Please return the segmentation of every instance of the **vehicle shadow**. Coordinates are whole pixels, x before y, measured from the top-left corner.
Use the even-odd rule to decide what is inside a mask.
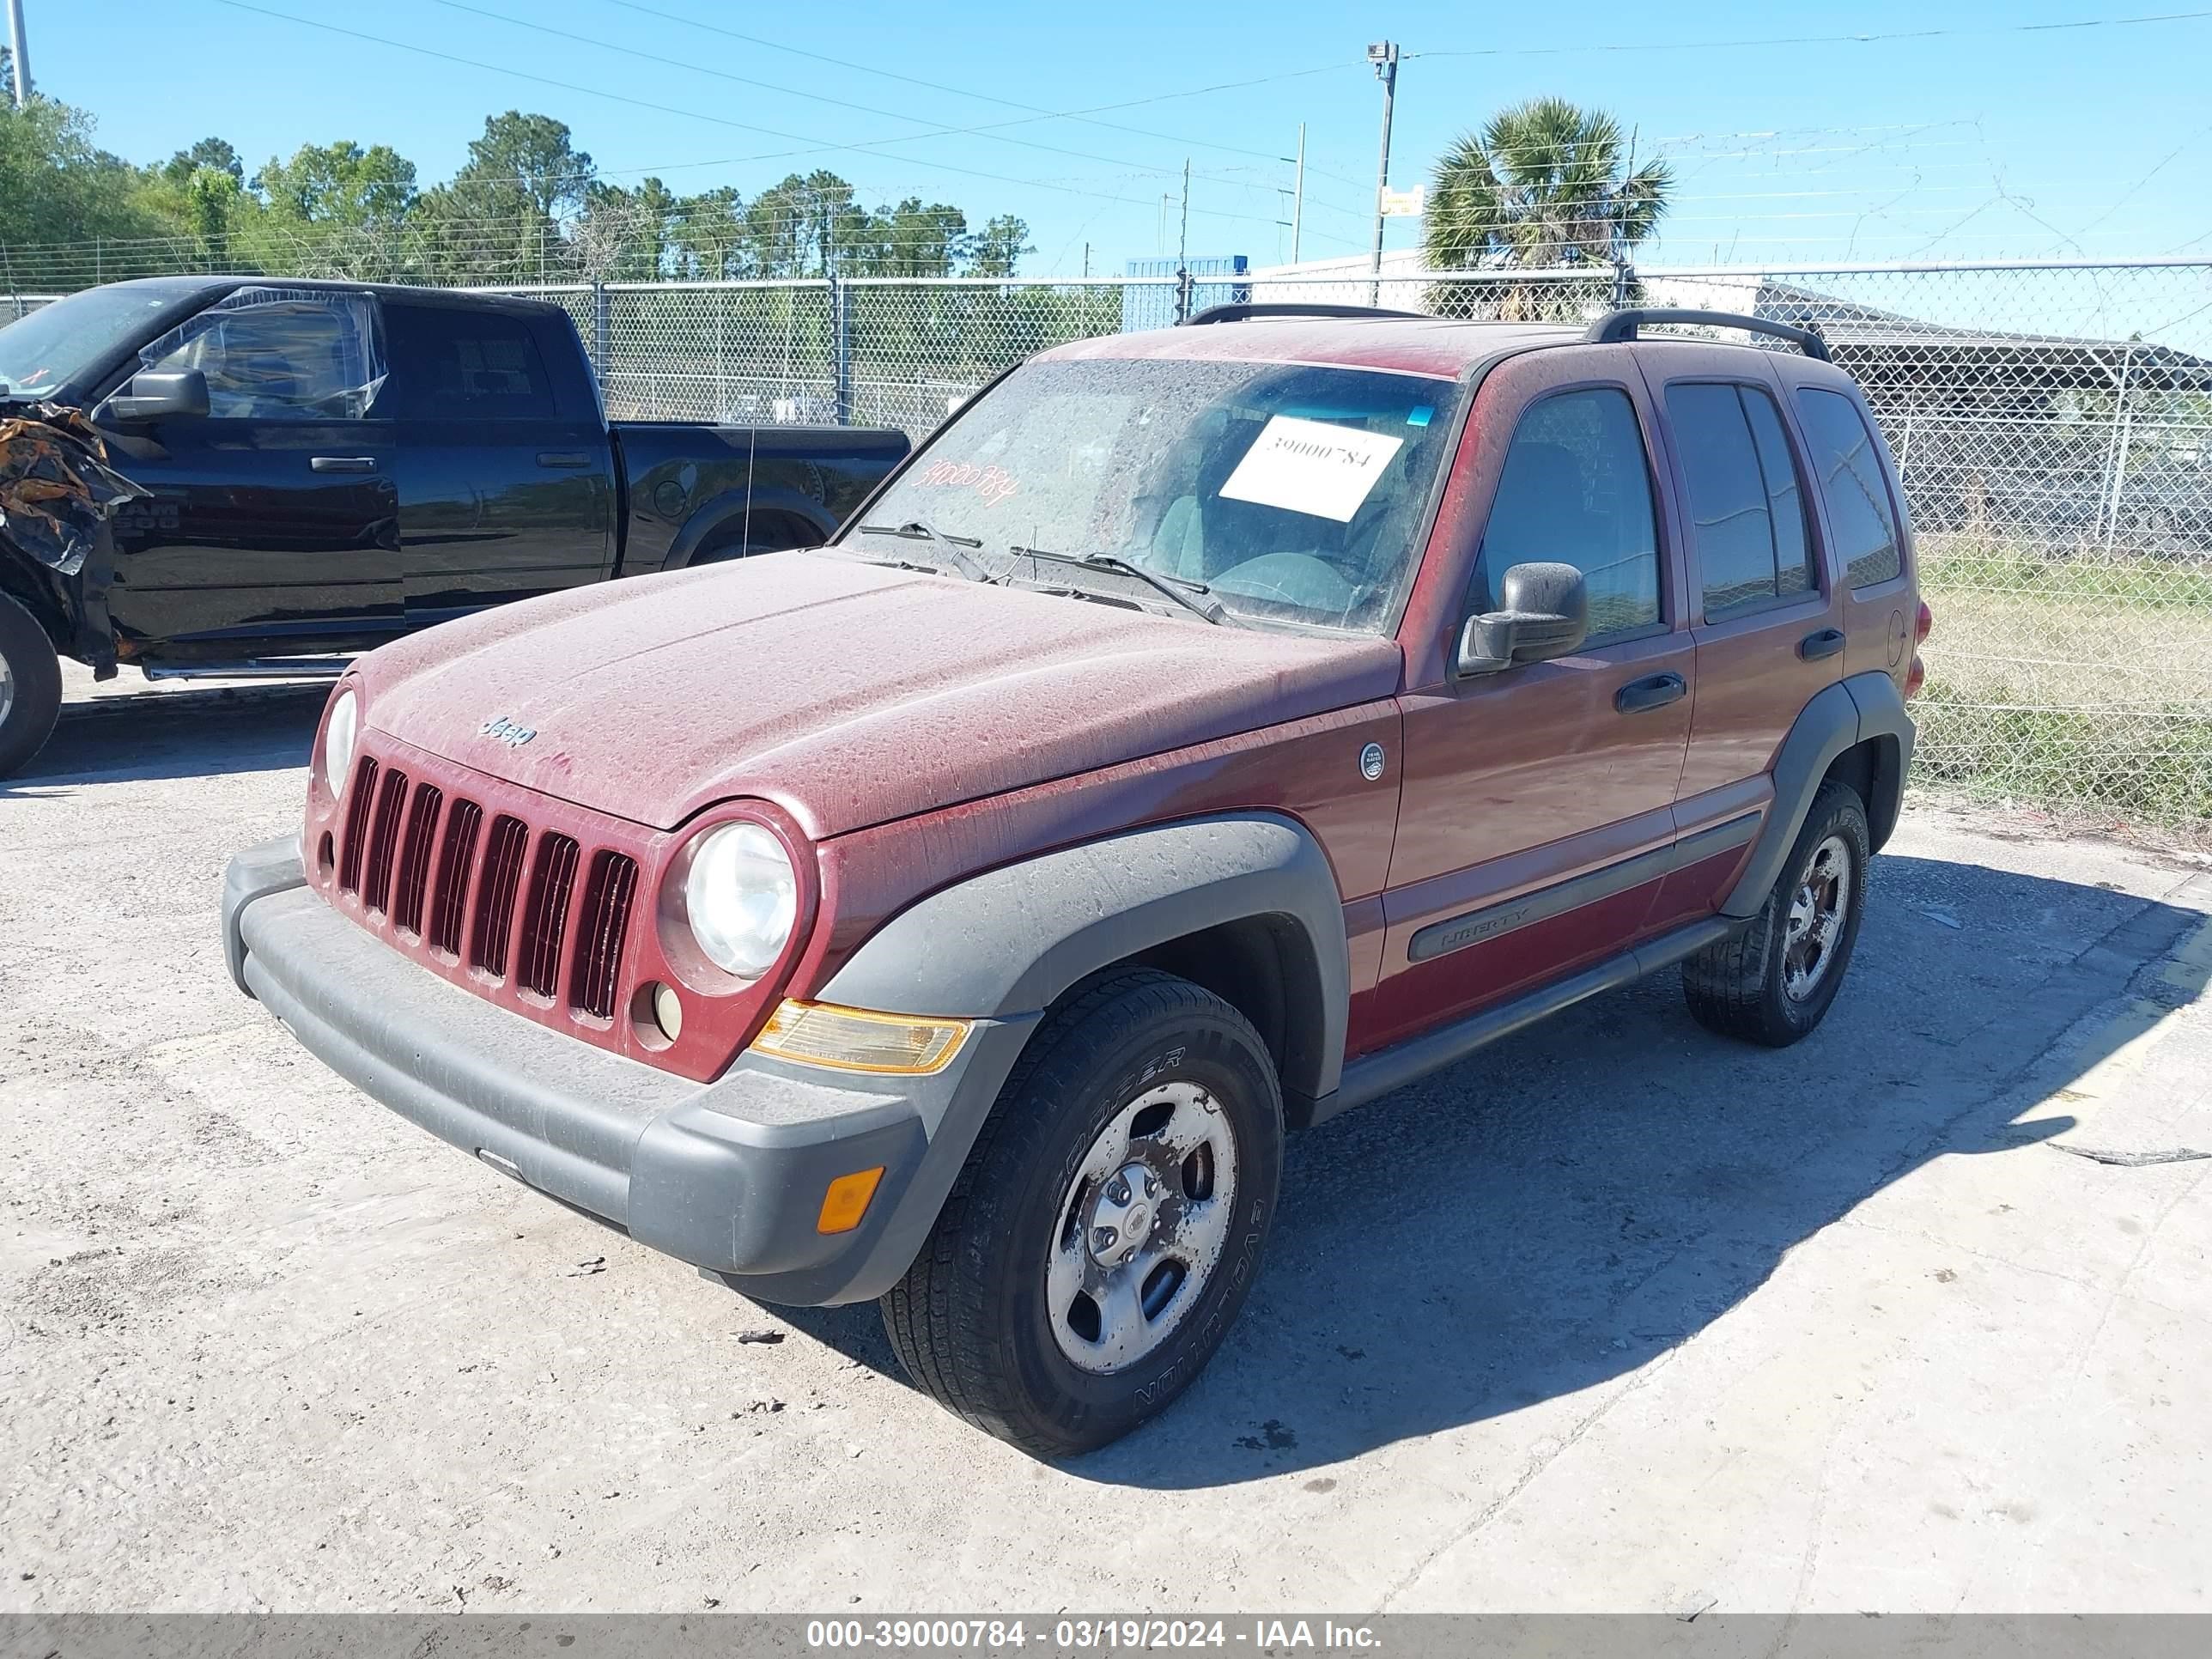
[[[1686,1012],[1674,972],[1580,1007],[1376,1103],[1290,1139],[1271,1255],[1242,1319],[1206,1373],[1163,1417],[1119,1443],[1065,1465],[1079,1479],[1142,1487],[1196,1488],[1314,1468],[1589,1389],[1633,1370],[1708,1325],[1761,1285],[1786,1253],[1898,1178],[1944,1155],[2028,1155],[2074,1121],[2053,1114],[2021,1124],[2018,1085],[2058,1040],[2203,919],[2195,912],[2096,887],[1919,858],[1883,856],[1847,984],[1820,1031],[1787,1051],[1758,1049],[1707,1034]],[[897,1373],[872,1308],[775,1311],[864,1363]],[[2093,1037],[2064,1056],[2062,1082],[2096,1064],[2113,1039]]]
[[[0,781],[0,799],[58,793],[89,783],[160,780],[285,769],[304,766],[330,686],[318,684],[196,689],[66,703],[54,733],[42,750],[14,775]]]

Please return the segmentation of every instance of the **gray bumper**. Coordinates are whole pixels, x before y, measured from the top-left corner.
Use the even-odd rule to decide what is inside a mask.
[[[222,908],[226,957],[241,988],[267,1006],[313,1054],[368,1095],[434,1134],[654,1247],[771,1301],[822,1305],[880,1296],[903,1273],[927,1235],[980,1121],[1014,1063],[1032,1020],[981,1022],[946,1072],[920,1079],[849,1079],[745,1054],[714,1083],[697,1085],[533,1023],[440,980],[334,911],[304,885],[295,842],[284,839],[248,849],[228,866]],[[886,1174],[860,1229],[832,1237],[815,1231],[823,1194],[836,1176],[881,1164]]]

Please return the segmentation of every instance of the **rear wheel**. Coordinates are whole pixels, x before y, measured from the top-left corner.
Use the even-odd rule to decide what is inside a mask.
[[[9,775],[39,751],[54,728],[63,698],[59,664],[51,641],[27,610],[12,599],[0,593],[0,777]]]
[[[1682,981],[1691,1012],[1702,1024],[1725,1035],[1779,1048],[1796,1042],[1818,1026],[1836,995],[1852,953],[1864,906],[1870,838],[1863,803],[1850,786],[1831,781],[1820,790],[1780,877],[1759,913],[1736,933],[1686,959]]]
[[[689,562],[690,567],[731,561],[814,544],[819,538],[812,530],[781,515],[763,515],[749,525],[742,524],[715,534]]]
[[[1164,1408],[1201,1370],[1237,1316],[1256,1271],[1279,1186],[1282,1132],[1279,1087],[1269,1056],[1251,1025],[1231,1006],[1191,982],[1148,969],[1103,980],[1047,1018],[1010,1078],[921,1254],[881,1305],[886,1328],[905,1368],[921,1387],[970,1423],[1041,1457],[1082,1452],[1121,1437]]]

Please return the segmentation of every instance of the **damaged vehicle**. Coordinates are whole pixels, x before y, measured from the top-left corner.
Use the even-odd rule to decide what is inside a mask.
[[[57,558],[0,494],[0,777],[30,758],[51,731],[61,699],[57,654],[87,663],[103,678],[131,664],[152,677],[333,674],[356,654],[433,624],[518,599],[822,542],[908,449],[899,431],[606,420],[586,350],[568,313],[548,302],[463,292],[233,276],[156,278],[112,284],[54,301],[0,331],[0,400],[83,412],[104,464],[133,488],[98,533]]]
[[[1899,818],[1928,623],[1893,469],[1857,391],[1813,334],[1744,317],[1620,312],[1583,328],[1239,305],[1178,328],[1057,346],[963,406],[824,548],[714,574],[528,601],[371,653],[339,681],[315,739],[301,830],[242,853],[228,869],[222,927],[235,981],[363,1092],[497,1170],[768,1303],[880,1302],[893,1347],[917,1384],[971,1423],[1042,1456],[1098,1447],[1157,1413],[1201,1371],[1250,1294],[1276,1215],[1284,1139],[1586,999],[1679,964],[1690,1013],[1718,1033],[1780,1047],[1813,1033],[1845,979],[1875,854]],[[1778,336],[1796,351],[1643,336],[1644,324],[1691,319]]]

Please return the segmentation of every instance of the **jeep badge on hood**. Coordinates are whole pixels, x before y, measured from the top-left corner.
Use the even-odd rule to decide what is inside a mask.
[[[512,748],[518,748],[530,742],[537,734],[535,729],[520,725],[508,717],[501,715],[488,720],[478,728],[479,734],[493,738]]]

